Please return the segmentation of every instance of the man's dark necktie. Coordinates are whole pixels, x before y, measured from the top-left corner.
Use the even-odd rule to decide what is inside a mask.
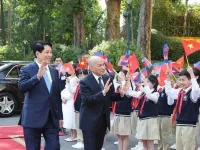
[[[99,85],[102,91],[104,90],[104,87],[102,83],[102,77],[100,77],[98,78],[99,82]],[[103,114],[106,114],[106,109],[105,105],[107,104],[104,104],[103,107]]]
[[[99,82],[99,85],[102,91],[104,88],[104,87],[101,80],[102,80],[102,77],[100,77],[98,78]]]

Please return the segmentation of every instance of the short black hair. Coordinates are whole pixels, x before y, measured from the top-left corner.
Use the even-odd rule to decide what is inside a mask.
[[[41,53],[44,49],[44,46],[47,45],[51,47],[52,49],[52,44],[51,43],[39,40],[39,41],[34,42],[33,47],[33,53],[36,59],[36,56],[37,58],[36,53],[37,51]]]
[[[184,70],[180,72],[179,77],[182,76],[186,76],[190,81],[191,77],[189,73],[185,68]]]
[[[154,92],[158,91],[157,90],[158,85],[158,81],[157,76],[153,75],[150,75],[149,74],[148,79],[153,85],[154,83]]]
[[[61,58],[62,62],[63,60],[64,59],[60,56],[56,56],[58,57],[55,57],[54,62],[57,58]]]
[[[197,81],[199,85],[200,83],[200,70],[196,69],[198,68],[193,68],[194,75],[199,77],[198,78]]]

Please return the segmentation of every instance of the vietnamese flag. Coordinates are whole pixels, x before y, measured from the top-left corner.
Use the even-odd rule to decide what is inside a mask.
[[[177,60],[177,61],[172,63],[172,65],[173,67],[182,68],[184,67],[184,56],[182,56],[182,57]]]
[[[88,67],[87,61],[86,58],[82,57],[83,58],[79,59],[79,63],[76,69],[76,70],[81,69],[87,69]]]
[[[164,82],[166,79],[167,78],[166,73],[167,72],[169,68],[167,64],[165,64],[161,66],[160,75],[158,79],[159,83],[160,86],[164,86],[166,84]]]
[[[129,71],[130,72],[128,73],[133,74],[137,68],[139,68],[139,63],[137,59],[135,54],[134,54],[130,56],[129,57],[129,62],[128,60],[129,65],[128,63],[129,67],[128,65]]]
[[[187,56],[199,50],[200,50],[200,43],[197,42],[193,40],[182,40],[183,48],[184,46],[185,55]]]
[[[71,63],[66,63],[62,65],[60,69],[60,72],[66,72],[70,74],[74,72],[74,69]]]

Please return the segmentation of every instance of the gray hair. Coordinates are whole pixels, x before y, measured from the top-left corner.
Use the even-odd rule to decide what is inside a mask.
[[[88,59],[88,63],[89,67],[91,66],[98,61],[103,60],[103,59],[98,56],[92,56]]]

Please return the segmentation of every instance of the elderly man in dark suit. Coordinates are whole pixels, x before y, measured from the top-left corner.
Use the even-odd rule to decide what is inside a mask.
[[[123,100],[124,94],[126,91],[128,86],[128,82],[127,82],[124,87],[119,88],[119,93],[115,93],[114,87],[109,76],[105,75],[105,62],[102,58],[95,56],[91,56],[88,62],[88,63],[91,73],[82,80],[80,81],[80,85],[82,102],[80,110],[80,129],[83,131],[84,145],[85,150],[101,150],[107,129],[110,129],[110,105],[112,101],[114,101]]]
[[[27,150],[40,150],[41,138],[41,134],[43,134],[45,141],[45,150],[60,150],[59,137],[59,127],[62,127],[63,122],[62,109],[62,103],[60,95],[59,79],[59,75],[57,70],[53,67],[49,65],[52,57],[52,44],[42,41],[36,41],[33,46],[33,52],[35,56],[35,62],[29,64],[21,69],[20,74],[19,85],[18,83],[19,88],[24,94],[25,98],[22,112],[21,117],[21,124],[23,127],[25,142]]]

